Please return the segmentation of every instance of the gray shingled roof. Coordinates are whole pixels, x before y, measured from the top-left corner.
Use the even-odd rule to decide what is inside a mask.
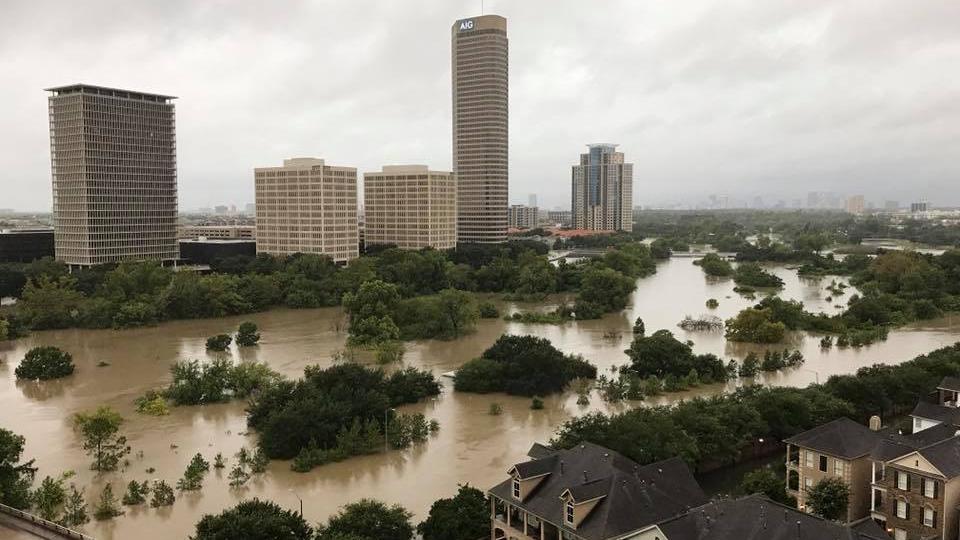
[[[535,459],[530,461],[517,464],[511,469],[516,469],[520,479],[527,479],[540,476],[551,472],[556,464],[558,458],[556,454],[539,459]]]
[[[951,438],[923,448],[919,450],[920,455],[926,459],[938,469],[948,480],[960,476],[960,437],[951,437]]]
[[[960,391],[960,378],[957,377],[945,376],[938,385],[938,389],[944,389],[954,391]]]
[[[684,462],[677,457],[648,465],[642,466],[615,452],[591,443],[583,443],[570,449],[557,451],[548,455],[544,447],[532,447],[530,454],[541,455],[540,460],[553,464],[551,471],[519,506],[568,532],[589,540],[605,540],[635,531],[681,514],[690,508],[706,503],[707,498]],[[605,495],[576,530],[565,527],[560,495],[569,489],[577,500],[587,500]],[[490,490],[491,494],[511,504],[518,504],[512,496],[511,480],[507,479]]]
[[[910,415],[933,420],[957,424],[960,419],[960,408],[948,407],[934,403],[923,401],[919,401]]]
[[[867,427],[848,418],[840,418],[784,440],[784,442],[821,452],[846,459],[852,459],[869,454],[880,440],[881,436],[878,432],[874,432]]]
[[[906,435],[895,433],[886,433],[870,454],[873,459],[881,461],[889,461],[910,453],[916,450],[942,441],[955,436],[959,428],[948,423],[942,423],[915,433]]]
[[[762,495],[751,495],[740,499],[715,501],[694,509],[683,515],[659,524],[660,528],[669,540],[890,540],[889,536],[869,518],[846,527],[773,502]]]

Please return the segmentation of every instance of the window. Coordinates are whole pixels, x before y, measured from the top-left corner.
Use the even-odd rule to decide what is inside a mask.
[[[933,499],[937,498],[938,490],[937,481],[932,479],[924,478],[921,479],[922,487],[922,492],[924,497]]]
[[[909,519],[909,505],[906,501],[902,499],[898,499],[896,502],[896,516],[901,519]]]
[[[571,501],[567,501],[565,508],[565,519],[567,523],[572,525],[574,522],[574,503]]]
[[[514,478],[513,483],[513,497],[517,499],[520,499],[521,494],[520,483],[519,479]]]
[[[909,490],[909,474],[899,471],[895,472],[896,479],[896,483],[897,489],[904,490]]]
[[[809,489],[813,487],[813,483],[811,478],[807,477],[804,480],[804,484],[805,488]]]
[[[923,525],[927,527],[935,527],[936,516],[936,512],[931,508],[925,506],[923,513]]]
[[[844,462],[838,459],[834,459],[835,469],[835,474],[842,477],[844,474],[845,465]]]
[[[896,528],[894,530],[894,539],[897,540],[907,540],[907,534],[905,530]]]
[[[819,470],[823,472],[827,472],[828,468],[828,458],[825,456],[821,455],[819,458]]]
[[[809,451],[804,451],[805,457],[805,466],[808,467],[812,468],[814,465],[813,460],[814,462],[813,453]]]

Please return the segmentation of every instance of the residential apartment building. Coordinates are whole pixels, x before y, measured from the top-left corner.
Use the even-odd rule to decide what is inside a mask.
[[[84,84],[76,84],[46,89],[52,94],[48,97],[53,197],[53,215],[56,258],[70,265],[85,266],[133,260],[171,260],[177,258],[177,177],[174,97]]]
[[[775,503],[763,495],[709,501],[683,461],[674,458],[642,466],[611,450],[586,442],[566,450],[557,450],[536,444],[527,452],[531,460],[516,464],[507,471],[509,478],[491,489],[491,540],[849,540],[890,540],[885,531],[869,517],[844,526]]]
[[[391,244],[404,249],[420,249],[428,247],[439,249],[448,249],[456,246],[457,208],[457,186],[455,176],[451,172],[433,171],[424,165],[383,166],[381,171],[364,173],[364,241],[366,246]]]
[[[515,229],[532,229],[537,227],[539,208],[525,205],[511,205],[509,208],[508,221],[509,227]]]
[[[912,425],[912,431],[916,433],[943,424],[960,426],[960,378],[954,377],[944,377],[938,385],[931,401],[920,400],[911,413]]]
[[[956,507],[960,502],[960,440],[957,436],[957,427],[949,424],[941,424],[909,435],[890,434],[874,449],[871,491],[871,517],[890,531],[896,540],[956,540],[960,515]]]
[[[547,212],[547,220],[549,224],[553,226],[568,227],[572,226],[572,212],[568,210],[551,210]]]
[[[572,224],[574,228],[592,230],[631,231],[633,224],[633,165],[625,162],[624,153],[616,151],[617,144],[590,144],[588,152],[580,155],[580,164],[572,166]]]
[[[845,526],[776,503],[762,495],[755,494],[737,499],[719,499],[691,509],[677,518],[661,523],[655,528],[628,540],[890,540],[889,535],[875,522],[867,517]]]
[[[508,222],[507,212],[508,198],[508,44],[506,19],[496,15],[485,15],[456,21],[451,28],[452,53],[453,167],[458,181],[458,243],[493,243],[506,241]]]
[[[872,464],[871,453],[881,439],[879,417],[871,420],[872,426],[868,427],[847,418],[840,418],[784,440],[787,447],[787,492],[797,498],[798,509],[807,511],[807,491],[826,478],[840,478],[850,489],[850,498],[845,521],[852,522],[867,515],[870,507],[870,492],[868,488],[871,478]]]
[[[178,238],[183,239],[197,239],[201,238],[214,239],[256,239],[256,226],[252,225],[184,225],[179,228]]]
[[[825,477],[841,477],[851,489],[847,521],[869,517],[879,524],[897,540],[957,540],[960,529],[960,411],[956,403],[960,394],[960,378],[944,377],[930,398],[919,402],[912,413],[912,434],[881,428],[875,416],[869,429],[848,419],[836,420],[787,439],[787,455],[788,493],[797,496],[799,508],[807,510],[806,491]],[[865,461],[869,469],[865,479],[863,471]]]
[[[706,503],[706,497],[683,461],[675,458],[645,466],[641,466],[617,453],[590,443],[583,443],[569,450],[556,450],[540,445],[534,445],[528,454],[532,459],[515,465],[508,470],[509,478],[491,489],[492,539],[550,540],[565,539],[601,540],[627,538],[653,528],[660,522],[681,515],[690,507]]]
[[[330,256],[335,262],[344,263],[359,256],[357,209],[357,172],[355,168],[328,165],[323,159],[311,158],[285,159],[282,167],[255,168],[257,252],[278,255],[287,255],[297,253],[312,253]]]

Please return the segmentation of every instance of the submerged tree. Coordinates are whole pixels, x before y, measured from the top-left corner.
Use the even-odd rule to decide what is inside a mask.
[[[64,504],[63,515],[59,523],[65,527],[70,528],[82,525],[90,521],[90,518],[87,512],[87,504],[84,499],[83,491],[77,489],[75,485],[71,484],[69,493]]]
[[[173,488],[163,480],[155,481],[152,489],[153,495],[151,502],[151,507],[171,506],[175,501],[175,496]]]
[[[236,342],[239,347],[247,347],[256,345],[260,341],[260,336],[257,325],[249,320],[240,324],[236,336]]]
[[[111,519],[122,514],[118,501],[113,492],[112,485],[108,482],[103,489],[96,507],[94,510],[94,518],[101,521]]]
[[[127,439],[118,432],[123,421],[121,415],[108,406],[102,406],[92,413],[77,413],[74,418],[74,427],[80,434],[83,440],[83,448],[95,459],[91,468],[98,471],[108,471],[115,470],[123,457],[131,452],[131,448],[127,444]]]

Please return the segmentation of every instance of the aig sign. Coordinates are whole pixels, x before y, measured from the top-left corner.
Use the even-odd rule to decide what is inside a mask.
[[[462,22],[461,20],[459,27],[459,31],[466,31],[473,30],[474,26],[474,21],[472,20],[463,20]]]

